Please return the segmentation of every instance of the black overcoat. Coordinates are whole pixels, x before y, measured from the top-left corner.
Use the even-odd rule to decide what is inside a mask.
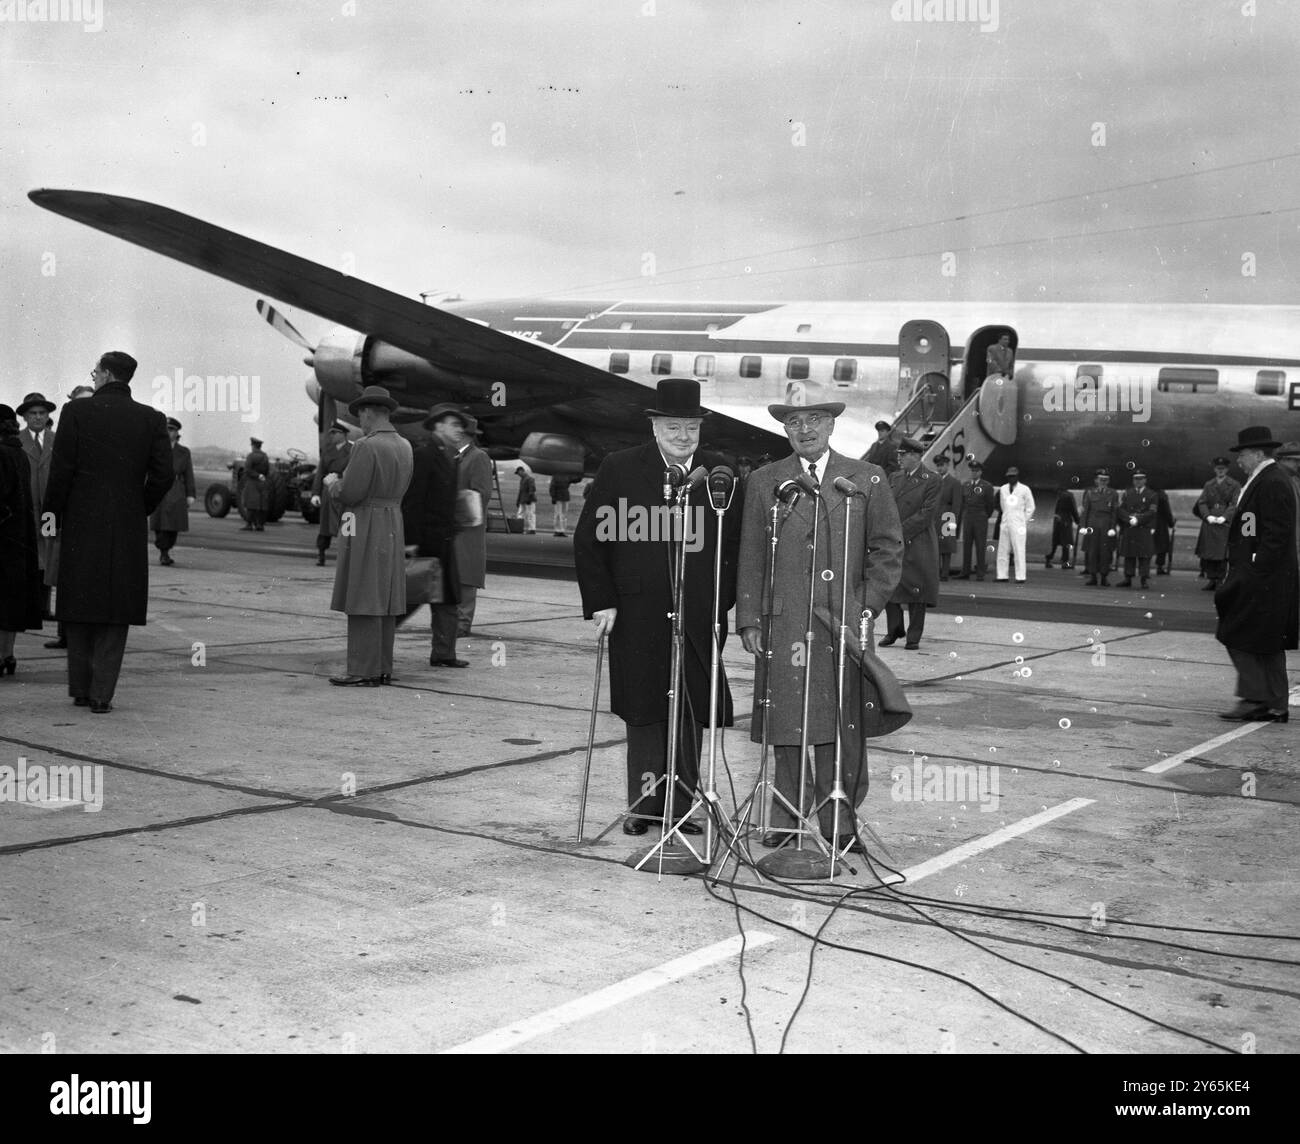
[[[187,447],[178,444],[172,447],[172,463],[174,479],[162,502],[152,514],[149,523],[151,529],[166,531],[188,531],[188,498],[197,495],[191,453]]]
[[[891,603],[937,605],[939,600],[939,546],[934,524],[940,493],[940,477],[922,464],[910,473],[901,469],[888,477],[901,525],[904,546],[901,576],[891,598]]]
[[[585,618],[610,607],[619,609],[609,641],[610,710],[631,725],[640,726],[667,720],[671,648],[670,528],[662,527],[663,492],[664,460],[656,444],[652,443],[607,455],[590,487],[574,535],[574,555]],[[702,526],[703,538],[688,545],[684,594],[684,673],[689,713],[700,723],[708,724],[714,559],[719,541],[716,515],[710,507],[706,484],[693,489],[687,504],[693,529]],[[717,615],[724,644],[728,628],[726,616],[735,601],[736,566],[743,509],[743,490],[738,481],[734,497],[723,518],[721,593]],[[718,697],[721,724],[732,725],[732,696],[723,674]],[[711,469],[725,461],[717,455],[699,450],[692,464]],[[648,538],[637,522],[648,520],[656,525]]]
[[[1295,495],[1287,475],[1276,462],[1266,465],[1243,490],[1228,526],[1227,557],[1229,572],[1214,594],[1219,620],[1215,637],[1229,649],[1261,655],[1300,648],[1300,589],[1295,538],[1296,522]]]
[[[148,594],[148,516],[161,502],[174,480],[171,446],[163,413],[133,400],[127,383],[111,382],[100,386],[91,397],[68,403],[64,408],[55,445],[43,510],[52,514],[61,541],[56,608],[59,620],[82,623],[143,625],[146,621]]]
[[[454,540],[456,535],[455,513],[457,493],[457,473],[453,459],[435,438],[414,451],[412,477],[401,504],[405,541],[408,546],[415,546],[419,557],[438,557],[441,563],[443,603],[460,603],[460,578],[458,573]]]
[[[14,632],[42,628],[42,581],[37,552],[38,547],[36,522],[32,506],[30,468],[17,435],[0,436],[0,631]]]

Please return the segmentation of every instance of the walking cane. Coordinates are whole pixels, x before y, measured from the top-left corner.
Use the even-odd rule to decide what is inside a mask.
[[[589,726],[589,731],[577,829],[577,841],[582,842],[593,748],[605,645],[606,632],[602,627],[598,640],[598,649]]]

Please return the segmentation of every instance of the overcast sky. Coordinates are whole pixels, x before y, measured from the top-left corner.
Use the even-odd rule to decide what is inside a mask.
[[[185,417],[187,444],[243,447],[255,431],[273,453],[316,446],[300,351],[259,321],[252,294],[35,208],[25,193],[40,186],[106,191],[159,202],[410,295],[439,288],[474,298],[527,295],[725,299],[951,299],[1294,303],[1300,273],[1296,53],[1300,5],[1283,1],[998,0],[983,22],[903,21],[894,0],[512,0],[302,0],[284,3],[115,0],[84,6],[83,23],[15,22],[12,2],[0,1],[0,193],[7,403],[36,388],[62,402],[105,348],[125,348],[141,361],[138,390],[162,374],[242,374],[261,379],[260,421],[220,412]],[[308,313],[289,315],[313,342],[326,326]],[[957,274],[942,275],[942,252],[957,252]]]

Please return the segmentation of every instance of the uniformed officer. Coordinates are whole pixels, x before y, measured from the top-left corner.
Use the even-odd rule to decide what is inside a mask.
[[[1135,570],[1140,573],[1140,586],[1148,589],[1151,559],[1154,553],[1154,531],[1158,507],[1158,495],[1147,486],[1145,472],[1135,471],[1132,476],[1133,484],[1121,497],[1119,507],[1119,520],[1121,528],[1120,553],[1124,560],[1124,579],[1119,586],[1126,588],[1131,587]]]
[[[890,423],[881,419],[874,424],[879,437],[870,447],[864,458],[867,462],[880,466],[888,476],[900,470],[899,445],[892,435]]]
[[[1118,525],[1119,495],[1110,485],[1110,476],[1104,468],[1096,471],[1094,487],[1084,492],[1079,532],[1083,540],[1087,586],[1097,586],[1099,575],[1101,586],[1109,586],[1108,578],[1114,552]]]
[[[973,477],[962,485],[961,529],[963,558],[960,579],[969,579],[972,573],[972,548],[975,552],[977,580],[984,581],[987,570],[987,532],[989,517],[996,505],[996,490],[992,483],[982,479],[982,466],[980,462],[972,459],[966,464]]]
[[[1173,533],[1176,523],[1166,490],[1153,490],[1157,498],[1157,513],[1154,533],[1155,567],[1157,575],[1170,575],[1172,568]]]
[[[1213,458],[1214,477],[1206,483],[1192,511],[1202,522],[1195,550],[1201,565],[1201,571],[1208,581],[1203,590],[1214,591],[1227,572],[1227,546],[1229,527],[1242,487],[1236,480],[1228,476],[1229,460],[1224,456]]]
[[[264,531],[264,525],[269,508],[271,491],[268,479],[270,471],[269,458],[262,450],[262,440],[254,437],[249,439],[253,449],[246,455],[240,491],[241,503],[247,515],[247,521],[241,530]]]
[[[957,551],[963,504],[961,482],[950,472],[950,459],[946,453],[935,457],[935,465],[939,476],[940,488],[935,520],[935,526],[938,539],[939,567],[939,579],[944,582],[950,580],[950,565],[952,557]]]
[[[917,650],[925,627],[926,608],[938,604],[938,540],[934,523],[937,513],[940,481],[936,473],[920,463],[926,446],[911,438],[904,437],[899,445],[900,470],[888,479],[897,505],[904,545],[902,575],[886,607],[888,634],[879,641],[879,646],[890,646],[906,634],[906,650]],[[908,606],[908,624],[904,631],[902,604]]]

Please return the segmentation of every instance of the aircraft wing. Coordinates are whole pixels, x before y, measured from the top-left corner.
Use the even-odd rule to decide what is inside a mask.
[[[28,195],[38,206],[363,333],[425,359],[453,373],[519,385],[543,404],[562,404],[566,418],[606,427],[640,416],[654,394],[635,381],[589,366],[531,341],[493,329],[160,205],[105,193],[39,188]],[[710,440],[721,446],[727,440],[752,441],[763,432],[730,417],[710,419]]]

